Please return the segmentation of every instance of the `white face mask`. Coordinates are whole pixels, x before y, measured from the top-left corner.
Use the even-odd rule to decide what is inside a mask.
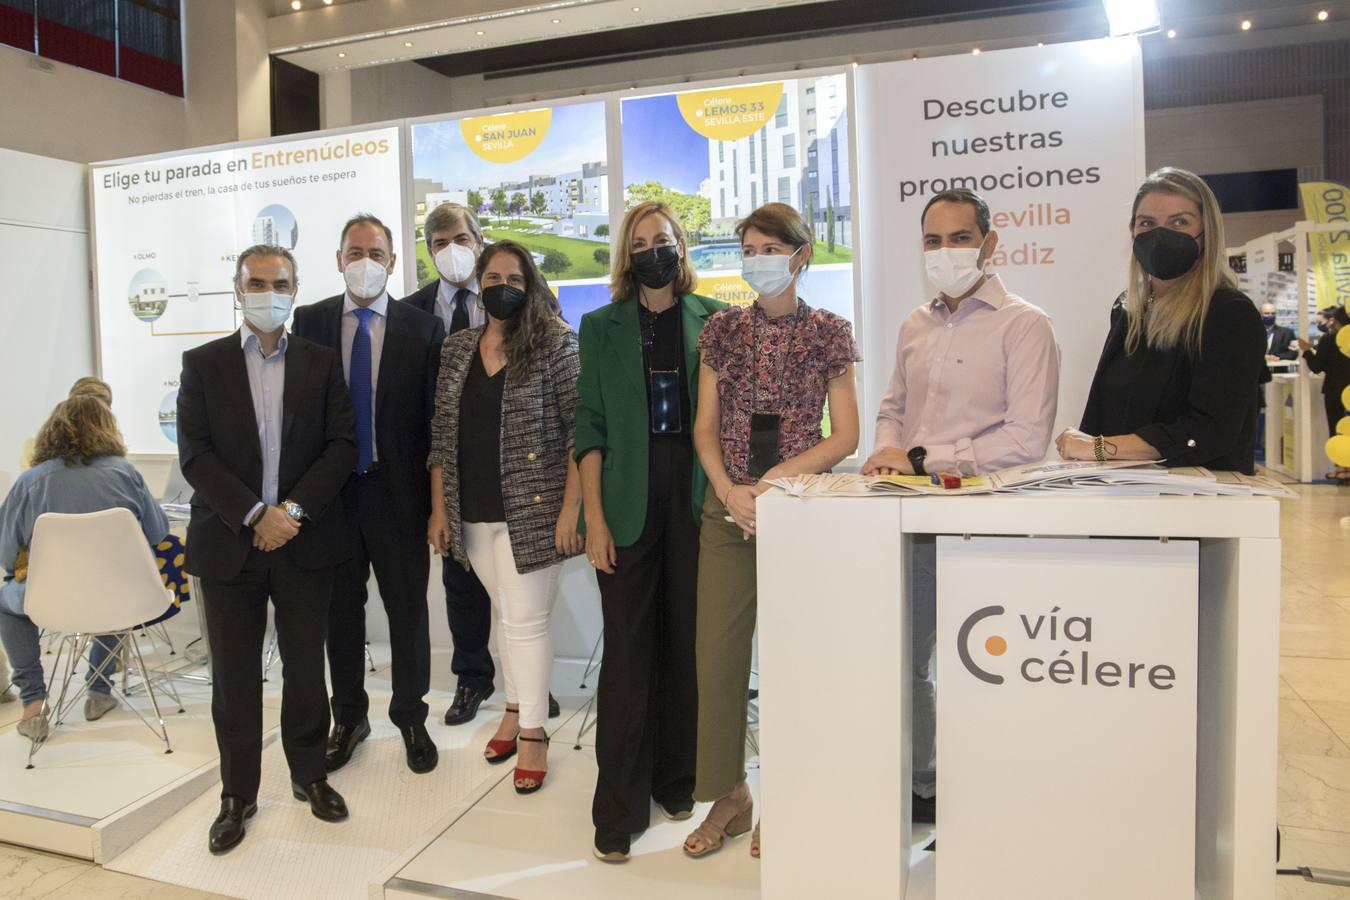
[[[347,263],[343,271],[344,278],[348,291],[356,298],[367,300],[378,298],[383,292],[387,283],[388,273],[384,266],[369,258],[364,258]]]
[[[933,285],[949,298],[958,298],[964,296],[984,274],[985,266],[978,261],[984,241],[978,248],[943,248],[925,251],[924,258],[926,274]]]
[[[271,292],[251,292],[242,294],[242,306],[245,318],[257,331],[269,333],[283,327],[289,317],[294,299],[293,295]]]
[[[435,254],[434,263],[440,276],[447,281],[456,284],[463,284],[472,278],[477,260],[475,253],[468,247],[452,242]]]
[[[790,271],[790,261],[797,251],[787,256],[779,255],[759,255],[742,258],[742,277],[761,298],[773,298],[784,292],[796,277],[796,273]]]

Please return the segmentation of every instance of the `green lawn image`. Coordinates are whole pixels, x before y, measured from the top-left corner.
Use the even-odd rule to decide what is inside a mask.
[[[484,236],[490,242],[505,240],[517,241],[536,254],[545,255],[552,251],[559,253],[569,262],[560,272],[542,267],[545,277],[551,280],[607,277],[609,273],[608,242],[584,240],[547,234],[534,234],[527,231],[499,227],[495,224],[484,228]],[[417,243],[418,283],[423,286],[436,278],[433,261],[424,240]],[[605,262],[597,262],[595,254],[597,250],[604,250]],[[529,226],[527,222],[518,222],[522,226]]]
[[[812,264],[852,263],[852,257],[851,250],[837,243],[834,251],[829,251],[826,241],[815,241],[813,249]]]

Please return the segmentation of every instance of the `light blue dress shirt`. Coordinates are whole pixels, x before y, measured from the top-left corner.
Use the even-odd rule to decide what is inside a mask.
[[[277,505],[283,412],[283,396],[285,376],[285,354],[289,336],[283,331],[277,350],[269,356],[265,356],[258,336],[246,325],[240,329],[241,343],[248,373],[250,391],[256,420],[258,440],[263,462],[262,502],[255,505],[246,518],[250,519],[261,505],[272,506]]]
[[[375,423],[375,400],[379,377],[382,346],[386,328],[389,298],[386,292],[368,306],[373,313],[368,322],[371,346],[371,424]],[[341,318],[341,347],[344,376],[349,386],[351,377],[350,364],[352,347],[359,323],[355,310],[359,308],[348,291],[344,295],[343,312]],[[378,448],[372,440],[373,459],[379,461]]]
[[[453,299],[459,289],[442,278],[438,283],[438,289],[436,301],[436,313],[442,320],[447,336],[450,334],[451,321],[453,314]],[[486,312],[482,304],[480,286],[475,278],[464,285],[471,293],[466,302],[470,328],[483,327],[486,323]]]

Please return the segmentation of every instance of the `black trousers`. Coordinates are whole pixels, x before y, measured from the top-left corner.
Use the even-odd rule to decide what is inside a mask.
[[[1332,391],[1324,391],[1324,407],[1328,424],[1329,434],[1333,435],[1337,433],[1336,428],[1340,419],[1346,415],[1346,411],[1341,402],[1342,389],[1338,388]]]
[[[459,564],[451,555],[442,559],[442,574],[446,595],[447,617],[453,645],[451,668],[458,681],[457,686],[474,690],[491,690],[494,681],[495,667],[488,647],[492,620],[490,597],[478,578],[472,571]]]
[[[260,779],[262,724],[262,658],[269,596],[272,602],[283,679],[281,738],[293,782],[303,785],[325,778],[324,756],[329,723],[323,649],[334,569],[300,570],[280,551],[268,553],[253,549],[239,575],[229,579],[201,579],[212,666],[212,714],[221,761],[222,796],[234,796],[247,803],[256,800]]]
[[[430,687],[430,657],[427,588],[430,559],[423,535],[408,523],[397,521],[382,469],[362,476],[353,476],[343,488],[342,500],[353,535],[353,556],[337,569],[329,613],[327,647],[332,690],[332,713],[334,723],[356,728],[368,715],[369,699],[364,687],[367,585],[372,567],[388,618],[392,660],[392,697],[389,708],[390,720],[400,729],[425,723],[429,711],[424,699]]]
[[[600,828],[633,834],[648,827],[652,799],[662,803],[691,800],[695,783],[697,708],[695,642],[699,531],[691,506],[693,447],[687,438],[663,437],[651,441],[647,519],[636,543],[616,549],[617,564],[613,575],[597,571],[603,611],[604,651],[598,686],[597,761],[599,770],[593,802],[593,823]]]

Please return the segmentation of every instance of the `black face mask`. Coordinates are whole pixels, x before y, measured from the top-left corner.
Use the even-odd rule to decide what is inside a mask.
[[[1164,280],[1176,279],[1187,273],[1195,266],[1200,254],[1199,242],[1190,235],[1163,227],[1157,227],[1134,237],[1133,252],[1145,272],[1154,277]]]
[[[484,308],[493,318],[504,321],[515,317],[524,307],[526,300],[526,296],[524,292],[512,286],[503,283],[489,286],[482,289],[480,298]]]
[[[634,253],[630,256],[630,268],[635,278],[643,285],[652,289],[663,288],[674,280],[679,272],[680,256],[677,246],[665,245]]]

